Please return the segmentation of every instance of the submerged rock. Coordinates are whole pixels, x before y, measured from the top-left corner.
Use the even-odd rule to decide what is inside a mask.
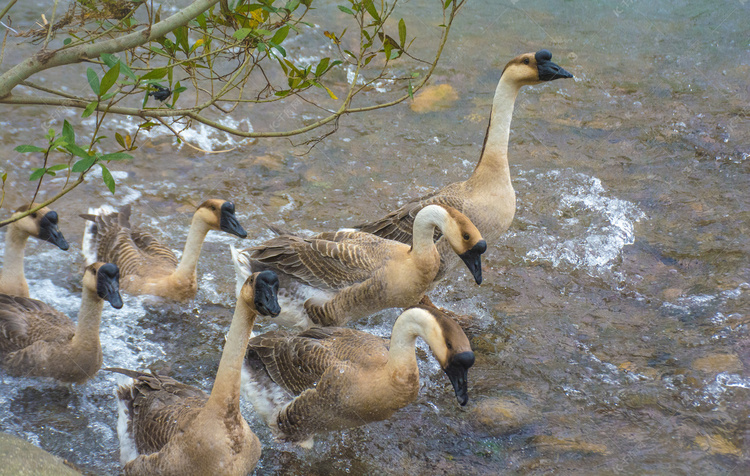
[[[730,441],[720,435],[715,435],[697,436],[695,439],[695,443],[703,450],[713,454],[727,455],[741,457],[742,455],[742,451]]]
[[[490,398],[480,401],[475,405],[472,411],[472,417],[475,422],[493,433],[506,433],[515,431],[528,424],[534,418],[530,407],[518,398],[511,396],[510,397]]]
[[[536,447],[537,450],[546,453],[563,453],[570,452],[599,454],[603,455],[608,453],[608,449],[605,445],[585,442],[574,438],[559,438],[549,435],[538,435],[529,439],[529,443]]]
[[[439,85],[424,87],[415,97],[409,108],[418,113],[426,113],[446,109],[452,105],[459,97],[454,88],[448,84],[443,84]]]
[[[72,476],[81,474],[68,466],[65,461],[26,441],[5,433],[0,433],[0,460],[2,464],[0,468],[0,475],[29,476]]]
[[[695,370],[711,373],[730,372],[742,372],[744,367],[739,357],[735,354],[730,354],[714,353],[694,360],[691,367]]]

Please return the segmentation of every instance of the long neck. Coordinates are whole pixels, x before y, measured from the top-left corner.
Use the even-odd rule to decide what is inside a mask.
[[[434,232],[436,227],[440,229],[445,235],[447,222],[449,220],[447,211],[442,207],[435,205],[430,205],[420,210],[415,219],[413,226],[412,252],[418,254],[429,252],[435,249],[434,238]]]
[[[508,164],[508,150],[510,127],[516,98],[520,89],[518,85],[510,80],[504,75],[499,82],[494,97],[490,121],[481,157],[469,181],[480,181],[482,177],[491,176],[496,180],[500,178],[505,179],[510,185],[510,174]]]
[[[208,225],[200,218],[196,214],[193,218],[181,259],[177,268],[174,274],[182,276],[191,276],[195,275],[198,261],[201,251],[203,243],[207,234],[210,229]]]
[[[3,269],[0,275],[0,280],[3,284],[3,289],[11,294],[28,296],[28,288],[24,273],[24,268],[23,264],[25,247],[29,234],[25,232],[13,225],[9,225],[6,234]]]
[[[78,349],[85,348],[100,347],[99,333],[101,318],[104,302],[95,292],[84,287],[82,294],[82,300],[75,333],[72,343],[73,347]]]
[[[416,368],[416,354],[415,350],[416,338],[425,334],[424,330],[425,320],[420,309],[416,308],[407,310],[399,316],[394,324],[390,341],[388,367],[394,370],[401,369]]]
[[[226,340],[216,377],[207,406],[210,405],[221,408],[233,408],[239,411],[240,380],[242,366],[253,326],[255,321],[256,313],[242,299],[238,299],[235,311]]]

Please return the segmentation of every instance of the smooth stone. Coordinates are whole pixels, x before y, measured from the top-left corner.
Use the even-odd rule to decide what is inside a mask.
[[[424,88],[415,96],[413,102],[409,105],[413,112],[422,113],[432,112],[448,108],[459,98],[458,94],[452,86],[448,84],[442,84],[434,86],[428,86]]]
[[[0,433],[0,476],[76,476],[81,474],[65,464],[64,460],[51,454],[44,450],[24,440],[5,433]]]
[[[532,420],[533,414],[530,407],[518,398],[509,395],[509,397],[493,398],[487,398],[476,403],[471,413],[473,420],[487,429],[493,432],[504,433],[515,431],[527,424]]]
[[[738,447],[728,440],[720,435],[707,435],[697,436],[694,441],[702,450],[713,454],[730,455],[740,457],[742,456],[742,452]]]
[[[707,355],[694,360],[691,367],[695,370],[711,373],[728,372],[742,372],[744,369],[744,365],[736,354],[723,354],[717,353]]]
[[[529,443],[535,446],[538,450],[543,452],[560,453],[572,452],[583,453],[592,453],[604,455],[608,453],[608,449],[605,445],[601,444],[590,443],[571,438],[559,438],[549,435],[538,435],[529,439]]]

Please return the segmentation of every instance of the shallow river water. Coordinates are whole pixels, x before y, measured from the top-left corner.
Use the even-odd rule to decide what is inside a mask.
[[[476,316],[468,330],[477,359],[469,374],[469,405],[458,407],[448,380],[422,344],[419,351],[422,386],[418,400],[387,421],[319,437],[312,452],[276,442],[245,401],[242,410],[264,446],[256,474],[748,474],[750,470],[750,240],[750,3],[738,0],[689,2],[470,0],[459,16],[431,85],[450,84],[459,98],[434,112],[416,113],[406,103],[373,113],[342,118],[339,130],[308,153],[283,139],[241,143],[199,131],[192,137],[205,148],[239,147],[225,154],[203,154],[156,133],[137,150],[133,162],[114,165],[119,190],[113,198],[95,176],[53,206],[72,249],[66,253],[33,240],[28,243],[26,268],[32,295],[75,317],[80,298],[82,218],[88,206],[134,204],[134,219],[181,251],[195,205],[210,197],[233,199],[248,240],[210,232],[199,265],[200,292],[186,305],[165,304],[155,299],[127,296],[122,310],[105,309],[101,328],[105,366],[166,369],[179,380],[210,390],[234,304],[234,273],[229,260],[229,243],[248,246],[270,236],[266,223],[282,224],[296,230],[330,230],[376,218],[409,199],[470,175],[480,152],[495,85],[506,62],[517,54],[545,48],[576,78],[523,89],[516,104],[509,153],[519,206],[512,228],[484,254],[484,282],[479,288],[462,268],[438,285],[432,300],[455,311]],[[102,372],[86,385],[69,388],[45,380],[12,378],[0,371],[0,431],[20,436],[94,474],[116,474],[120,471],[114,395],[115,377]],[[11,152],[17,144],[34,142],[47,131],[39,125],[77,119],[77,113],[54,118],[47,109],[3,107],[0,132],[9,179],[3,216],[34,193],[24,174],[34,159]],[[320,112],[296,102],[284,112],[250,109],[246,121],[257,130],[298,126],[316,119]],[[414,34],[432,35],[440,19],[422,11],[429,2],[409,1],[401,12]],[[321,58],[323,26],[287,47],[290,54]],[[372,316],[363,328],[388,336],[396,310]],[[13,26],[32,24],[49,4],[29,1]],[[4,61],[14,61],[37,47],[15,44]],[[335,2],[322,1],[314,21],[323,24]],[[106,135],[127,131],[131,120],[107,123]],[[332,89],[343,91],[347,75],[342,71],[331,75]],[[67,84],[70,77],[50,72],[45,81]],[[362,100],[375,101],[381,93],[373,88]]]

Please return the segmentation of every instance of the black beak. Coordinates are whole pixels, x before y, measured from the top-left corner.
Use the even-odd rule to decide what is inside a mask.
[[[119,290],[119,270],[117,266],[111,263],[106,263],[100,267],[97,273],[97,294],[103,299],[109,302],[113,308],[118,309],[123,308],[123,302]]]
[[[261,315],[275,317],[280,313],[281,309],[277,298],[279,286],[279,279],[273,271],[267,270],[259,273],[255,280],[254,297],[254,302],[256,309]]]
[[[535,54],[535,56],[540,81],[550,81],[558,79],[573,78],[573,75],[551,61],[552,54],[547,50],[542,49]]]
[[[243,227],[239,223],[235,215],[235,211],[234,204],[230,202],[225,202],[221,208],[220,229],[225,232],[238,236],[242,238],[246,238],[247,234]]]
[[[58,227],[58,217],[57,213],[53,211],[49,211],[44,217],[42,217],[39,223],[39,239],[50,242],[54,244],[63,250],[69,250],[69,245]]]
[[[474,277],[477,284],[480,285],[482,281],[481,254],[485,252],[487,248],[485,240],[480,240],[469,250],[459,255],[459,256],[464,262]]]
[[[452,359],[450,364],[443,370],[448,376],[453,386],[456,397],[460,405],[465,406],[468,402],[468,370],[473,365],[475,358],[474,353],[470,351],[466,351],[455,355]]]

